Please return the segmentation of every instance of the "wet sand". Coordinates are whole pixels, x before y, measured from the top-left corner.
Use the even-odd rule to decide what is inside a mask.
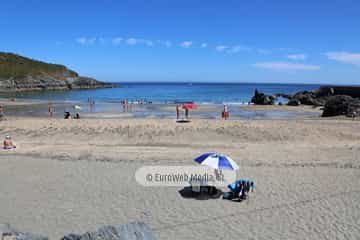
[[[74,114],[78,111],[83,118],[96,118],[100,119],[107,118],[150,118],[173,119],[176,117],[176,104],[133,104],[128,109],[124,109],[120,103],[113,103],[106,102],[96,103],[93,108],[86,102],[62,101],[51,103],[55,110],[54,115],[55,118],[63,118],[65,110]],[[276,105],[270,106],[242,105],[229,105],[231,119],[287,119],[306,118],[310,119],[317,118],[322,114],[320,108],[314,108],[311,106],[300,106],[296,107],[288,106],[280,106]],[[41,100],[33,100],[31,101],[20,99],[15,102],[10,102],[6,99],[0,99],[0,104],[5,105],[6,115],[14,117],[48,117],[48,108],[49,102]],[[194,110],[190,110],[190,117],[194,119],[221,119],[221,113],[223,109],[223,105],[219,104],[204,104],[199,106]],[[72,107],[75,105],[81,106],[81,110],[76,110]],[[185,114],[183,110],[180,110],[180,117],[183,118]]]

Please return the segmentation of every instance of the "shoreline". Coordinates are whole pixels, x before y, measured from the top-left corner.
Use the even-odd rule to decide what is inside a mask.
[[[120,103],[105,103],[101,102],[97,103],[92,109],[87,102],[71,101],[55,101],[51,102],[55,109],[54,118],[63,118],[64,111],[68,111],[74,113],[79,112],[82,118],[147,118],[170,119],[175,119],[175,112],[176,104],[171,103],[155,104],[132,104],[132,109],[125,112]],[[257,105],[244,105],[236,104],[234,105],[229,105],[230,115],[230,120],[241,119],[297,119],[301,118],[308,119],[318,118],[321,114],[321,109],[303,105],[295,107],[283,105],[282,106],[276,105],[267,106]],[[0,98],[0,103],[4,106],[6,116],[13,117],[29,117],[44,118],[48,117],[48,107],[49,101],[41,100],[36,100],[18,99],[15,101],[9,101],[8,99]],[[190,119],[221,119],[221,112],[223,108],[223,104],[198,104],[197,110],[190,110]],[[75,105],[81,106],[81,110],[76,110],[72,107]],[[185,116],[181,109],[181,118]]]

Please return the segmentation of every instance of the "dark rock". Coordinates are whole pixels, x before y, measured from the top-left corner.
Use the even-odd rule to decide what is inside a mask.
[[[334,89],[330,87],[320,87],[320,88],[314,91],[314,92],[317,98],[318,97],[329,97],[334,95]]]
[[[71,234],[69,234],[65,236],[61,239],[64,240],[80,240],[81,239],[81,235]]]
[[[323,106],[325,103],[328,97],[327,95],[326,97],[320,96],[322,97],[317,96],[316,92],[310,91],[304,91],[293,94],[287,94],[279,93],[275,96],[287,98],[289,100],[290,104],[287,105],[298,106],[297,104],[310,105],[319,106]]]
[[[60,240],[156,240],[152,233],[149,227],[145,223],[141,222],[133,222],[127,224],[116,226],[105,226],[94,232],[87,232],[81,235],[71,234],[65,236]]]
[[[40,235],[30,233],[26,233],[18,231],[13,228],[8,224],[0,224],[0,239],[4,239],[21,240],[48,240],[48,238]]]
[[[324,117],[329,117],[343,115],[349,116],[353,114],[354,112],[358,112],[360,109],[360,101],[349,96],[345,95],[337,95],[329,97],[329,98],[324,107],[324,109],[322,115]]]
[[[325,104],[326,100],[326,98],[322,97],[316,97],[318,96],[314,93],[316,92],[302,91],[304,92],[299,92],[295,94],[290,97],[290,100],[296,100],[301,104],[306,105],[310,105],[321,106]]]
[[[260,105],[273,105],[276,99],[276,96],[267,95],[263,93],[258,92],[258,91],[256,88],[254,95],[251,100],[252,103]]]
[[[287,105],[292,106],[299,106],[300,105],[300,101],[296,99],[290,99],[287,104]]]
[[[1,224],[0,222],[0,236],[2,236],[3,234],[12,233],[16,231],[10,226],[11,225],[4,223],[6,224]]]
[[[355,100],[350,102],[348,106],[347,115],[349,117],[360,117],[360,101],[359,99],[355,99]]]
[[[322,86],[324,87],[320,87],[315,93],[317,97],[324,97],[336,95],[346,95],[350,96],[354,98],[360,98],[360,86]]]
[[[304,105],[323,106],[327,103],[330,98],[334,96],[345,95],[355,98],[360,98],[360,86],[325,86],[313,91],[304,91],[293,94],[289,94],[279,93],[275,95],[278,97],[283,97],[288,99],[290,104],[287,105],[296,105],[298,101],[299,103]],[[356,105],[354,108],[357,109]]]

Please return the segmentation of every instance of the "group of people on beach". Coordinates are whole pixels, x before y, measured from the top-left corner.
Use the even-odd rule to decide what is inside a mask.
[[[148,104],[152,104],[152,102],[151,101],[147,101],[144,99],[137,99],[139,100],[130,101],[127,99],[123,99],[121,100],[120,101],[121,107],[124,113],[125,112],[132,112],[134,108],[134,106],[139,105]]]
[[[134,109],[134,105],[151,104],[152,102],[147,101],[143,99],[141,99],[134,101],[130,101],[126,99],[124,99],[120,101],[121,107],[123,112],[132,112]],[[184,109],[184,114],[186,119],[190,118],[189,117],[189,109],[178,104],[176,106],[176,119],[180,119],[180,113],[181,109]],[[229,119],[230,115],[228,108],[228,105],[224,104],[223,106],[223,110],[221,113],[221,117],[224,121],[225,120]],[[49,117],[53,117],[55,113],[55,107],[53,103],[49,101],[48,106],[48,113]],[[95,101],[93,97],[88,97],[88,102],[90,109],[90,113],[91,111],[92,113],[95,108]],[[70,112],[65,112],[63,117],[67,119],[72,118],[80,118],[80,117],[79,113],[75,113],[73,117]],[[0,120],[6,119],[5,118],[4,109],[3,105],[0,104]]]
[[[221,113],[221,117],[224,121],[225,120],[229,119],[230,114],[228,108],[228,107],[225,103],[223,106],[223,111]],[[180,117],[180,111],[181,107],[180,105],[176,105],[176,119],[179,119]],[[185,118],[187,119],[189,115],[189,110],[188,108],[184,108],[185,110]]]
[[[176,105],[176,119],[179,119],[180,117],[180,111],[181,107],[180,105]],[[187,108],[185,108],[185,118],[188,119],[189,115],[189,109]]]
[[[121,99],[120,103],[122,107],[123,112],[131,112],[133,109],[133,102],[130,102],[126,99],[122,100]]]
[[[80,115],[77,111],[74,116],[68,111],[65,111],[64,114],[64,119],[80,119]]]
[[[239,197],[239,200],[246,200],[249,192],[254,190],[254,183],[249,181],[240,181],[239,185],[238,192],[234,193],[236,194],[234,195]]]
[[[247,179],[241,179],[230,185],[228,187],[230,188],[231,192],[225,192],[223,195],[223,199],[232,200],[240,200],[238,201],[246,200],[250,191],[253,192],[255,188],[255,183],[253,180]]]

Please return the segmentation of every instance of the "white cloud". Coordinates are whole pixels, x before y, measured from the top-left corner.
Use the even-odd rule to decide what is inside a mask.
[[[285,47],[283,48],[276,48],[275,50],[286,52],[296,52],[300,50],[293,48]]]
[[[88,38],[88,41],[87,39],[88,44],[94,44],[96,40],[96,38]]]
[[[113,38],[112,41],[113,45],[118,45],[122,43],[123,39],[122,37],[115,37],[117,38]]]
[[[264,55],[268,55],[272,53],[272,51],[270,50],[258,48],[257,50],[256,48],[257,53]]]
[[[90,45],[95,43],[96,39],[97,38],[93,38],[79,37],[81,38],[77,38],[76,41],[78,43],[82,45]]]
[[[301,61],[305,60],[307,56],[304,54],[291,54],[286,57],[291,60],[297,61],[301,60]]]
[[[138,45],[140,44],[145,45],[150,47],[154,45],[154,42],[150,40],[142,39],[133,38],[129,38],[125,40],[125,43],[129,45]]]
[[[348,64],[352,64],[355,65],[360,66],[360,53],[339,52],[338,52],[328,52],[324,54],[328,57],[328,59],[337,61]]]
[[[102,37],[101,37],[99,38],[98,39],[98,40],[101,45],[105,45],[107,43],[107,39],[106,39]]]
[[[142,40],[142,38],[140,42],[146,44],[144,45],[150,46],[150,47],[154,45],[153,41],[149,40]]]
[[[133,38],[129,38],[126,40],[126,44],[131,45],[136,45],[138,43],[137,39]]]
[[[188,48],[194,43],[191,41],[185,41],[181,43],[180,46],[184,48]]]
[[[320,66],[316,65],[300,64],[291,63],[287,62],[260,62],[262,63],[257,63],[253,66],[260,68],[277,71],[301,71],[313,71],[320,70]]]
[[[85,45],[87,41],[87,38],[83,37],[79,37],[81,38],[77,38],[76,41],[76,42],[80,44]]]
[[[233,46],[219,45],[215,47],[215,50],[219,52],[225,52],[230,54],[234,54],[243,51],[248,52],[252,50],[251,48],[244,46],[239,45]]]
[[[172,42],[168,40],[157,40],[157,43],[168,48],[170,48],[172,46]]]
[[[176,44],[181,47],[186,49],[194,46],[198,47],[202,49],[214,49],[218,52],[230,54],[235,54],[241,52],[255,53],[266,55],[271,54],[273,50],[274,52],[280,49],[274,49],[270,50],[259,48],[241,45],[242,44],[236,45],[218,45],[214,47],[206,41],[195,43],[193,41],[189,40],[177,43],[166,40],[155,40],[139,38],[131,37],[124,38],[122,37],[112,37],[108,38],[104,37],[96,37],[91,38],[87,37],[80,37],[75,39],[77,44],[84,45],[91,45],[95,44],[100,46],[104,46],[109,44],[115,47],[122,44],[130,46],[145,46],[149,47],[158,46],[169,48]],[[303,54],[292,54],[288,53],[287,57],[292,60],[303,60],[307,57]]]
[[[237,45],[238,46],[234,46],[230,48],[227,52],[230,53],[237,53],[241,51],[243,51],[248,52],[252,50],[251,48],[245,46]]]
[[[223,45],[218,45],[220,46],[216,46],[215,50],[216,48],[216,51],[220,52],[224,52],[227,48],[228,50],[228,47]]]

